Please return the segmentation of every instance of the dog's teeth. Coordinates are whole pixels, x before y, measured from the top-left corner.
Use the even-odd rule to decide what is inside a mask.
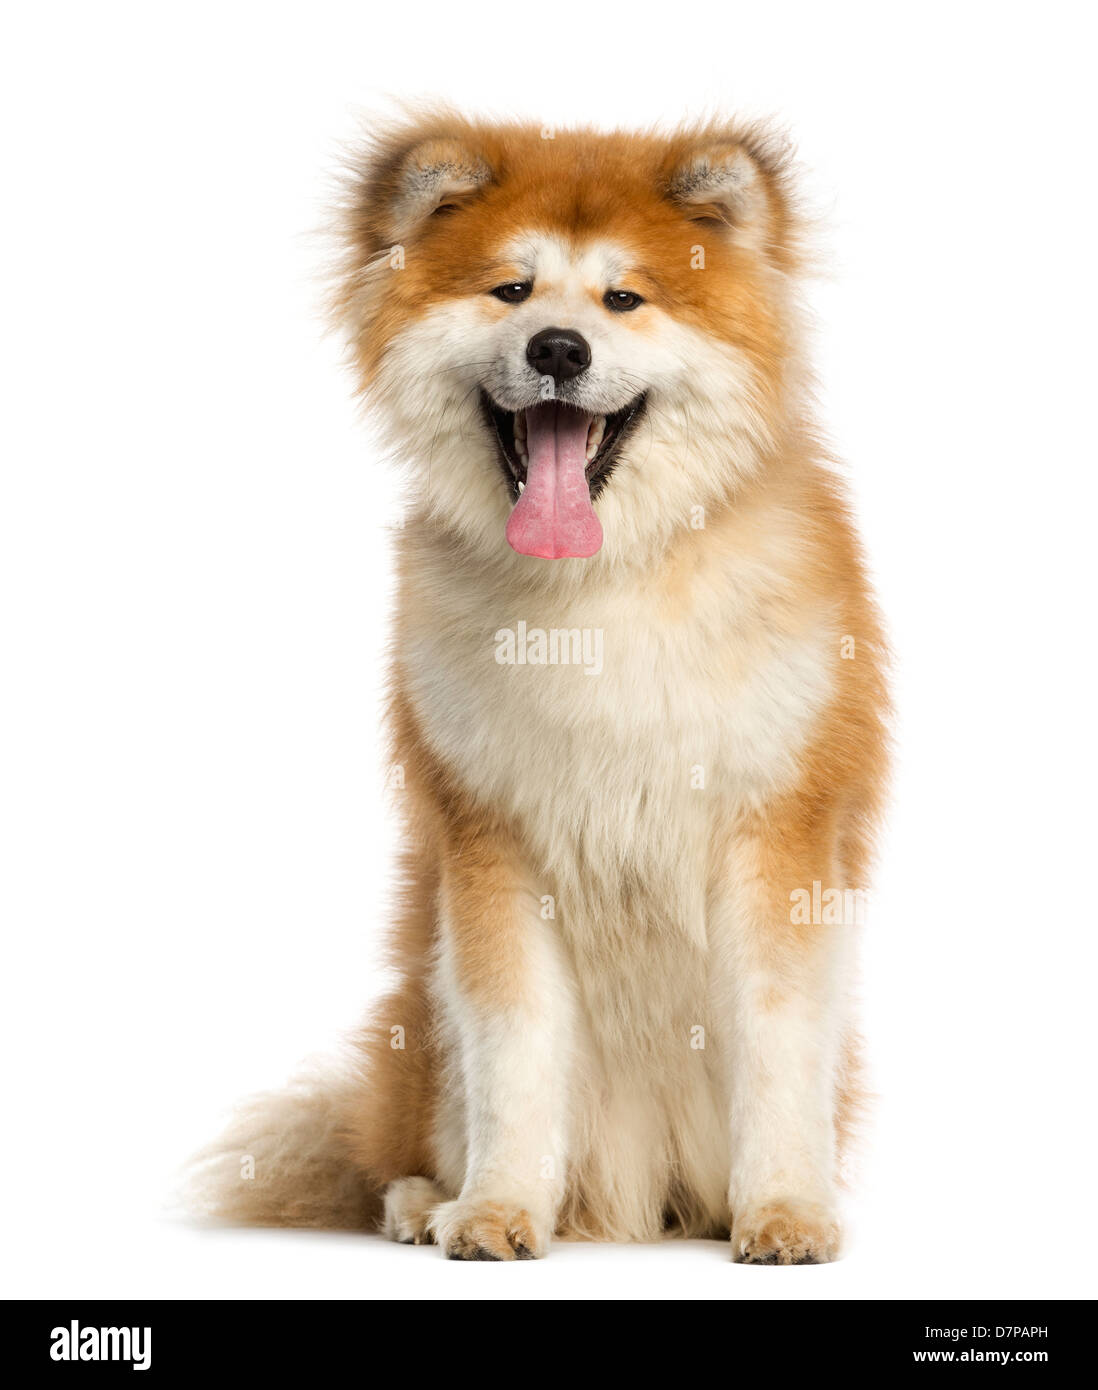
[[[520,480],[517,483],[517,489],[520,494],[524,491],[525,487],[525,483]]]
[[[518,437],[515,437],[515,450],[518,457],[523,460],[528,459],[528,452],[525,440]]]
[[[587,444],[586,457],[588,462],[593,461],[604,438],[606,422],[606,417],[597,417],[590,426]]]

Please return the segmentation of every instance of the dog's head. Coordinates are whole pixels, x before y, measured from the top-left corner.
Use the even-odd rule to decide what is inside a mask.
[[[375,141],[355,172],[344,223],[348,256],[337,307],[350,332],[362,385],[379,408],[391,444],[412,468],[411,485],[426,512],[471,546],[550,559],[599,555],[599,564],[649,555],[681,527],[701,524],[763,466],[795,416],[796,381],[791,283],[799,264],[782,147],[757,128],[702,127],[663,136],[473,123],[442,114],[386,132]]]

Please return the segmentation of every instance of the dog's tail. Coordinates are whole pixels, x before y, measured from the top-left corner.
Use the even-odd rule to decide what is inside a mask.
[[[300,1075],[285,1091],[257,1095],[239,1107],[223,1136],[196,1155],[185,1170],[179,1204],[193,1216],[224,1224],[354,1230],[375,1230],[381,1211],[380,1192],[353,1158],[347,1121],[362,1093],[362,1084],[350,1070],[316,1067]]]

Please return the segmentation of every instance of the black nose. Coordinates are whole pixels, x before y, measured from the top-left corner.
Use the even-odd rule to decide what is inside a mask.
[[[526,351],[527,359],[539,374],[553,377],[558,386],[564,381],[578,376],[589,367],[591,360],[591,350],[586,340],[575,331],[552,327],[540,331],[529,340]]]

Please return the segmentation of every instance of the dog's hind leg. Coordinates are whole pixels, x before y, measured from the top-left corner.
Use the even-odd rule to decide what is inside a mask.
[[[445,1200],[446,1195],[438,1185],[428,1178],[415,1176],[398,1179],[390,1183],[384,1194],[383,1232],[389,1239],[405,1244],[433,1244],[433,1237],[428,1228],[428,1221],[431,1211]]]

